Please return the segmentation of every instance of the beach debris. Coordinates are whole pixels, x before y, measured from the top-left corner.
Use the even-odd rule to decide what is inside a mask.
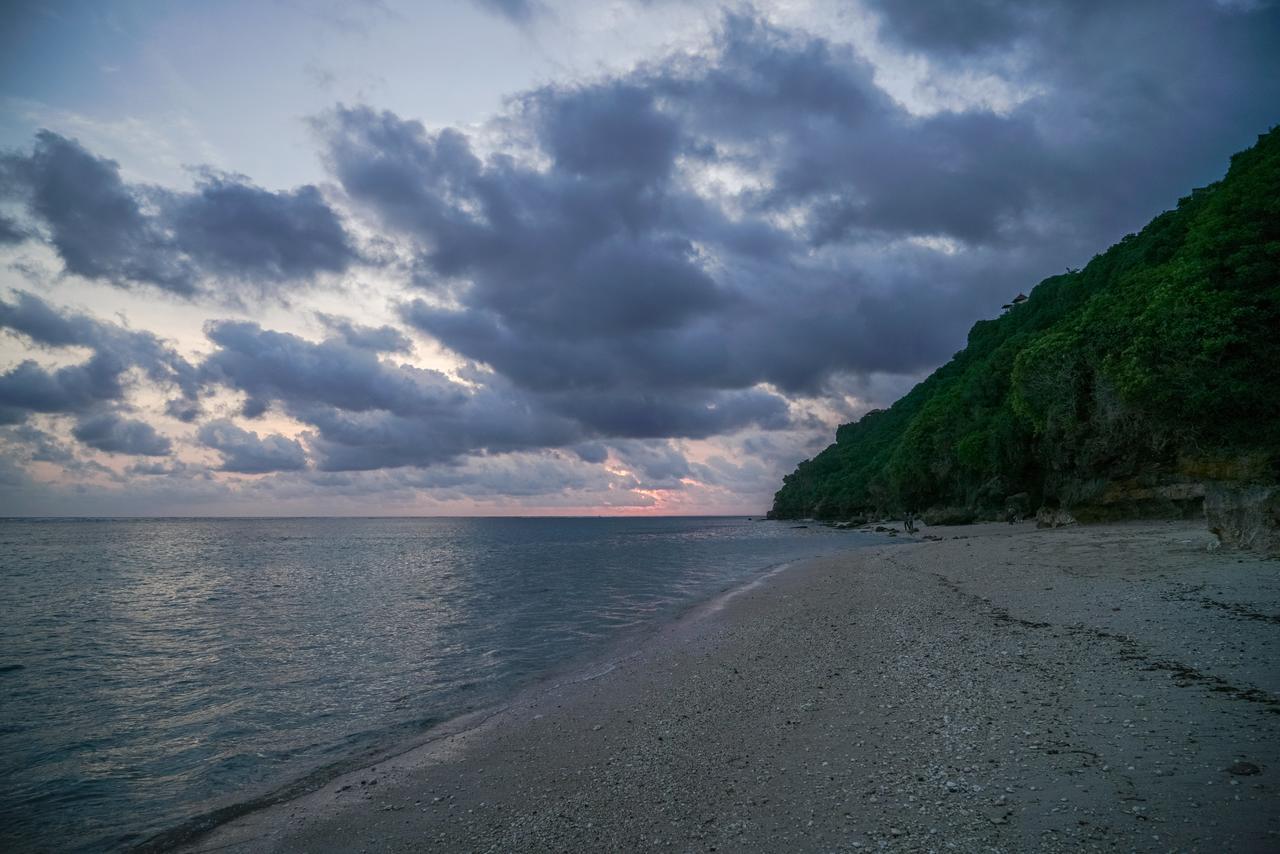
[[[1251,762],[1241,760],[1233,763],[1224,770],[1230,774],[1238,776],[1249,776],[1261,773],[1261,768],[1257,765]]]

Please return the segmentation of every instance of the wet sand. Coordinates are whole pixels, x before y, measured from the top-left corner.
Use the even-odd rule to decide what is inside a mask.
[[[942,540],[874,546],[795,566],[699,609],[634,651],[559,682],[531,690],[503,709],[461,721],[433,741],[368,769],[344,775],[311,794],[243,816],[192,842],[192,851],[1079,851],[1280,851],[1280,561],[1205,550],[1211,539],[1200,525],[1179,522],[1042,530],[1023,524],[924,529]]]

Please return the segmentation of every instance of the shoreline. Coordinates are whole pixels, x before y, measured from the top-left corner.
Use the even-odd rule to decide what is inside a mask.
[[[510,711],[522,702],[535,700],[563,688],[601,677],[683,622],[701,619],[741,592],[758,587],[764,580],[813,559],[823,559],[857,550],[894,543],[884,536],[857,532],[870,542],[851,542],[824,556],[783,561],[762,567],[706,597],[680,605],[667,619],[636,629],[608,642],[600,651],[570,660],[516,688],[510,695],[490,705],[449,716],[409,738],[403,738],[315,768],[249,798],[219,805],[191,817],[179,824],[152,835],[126,849],[137,854],[199,847],[201,841],[221,828],[269,810],[304,799],[346,777],[352,777],[405,756],[431,750],[436,743],[483,727],[491,719]]]
[[[248,813],[193,839],[183,850],[486,850],[665,847],[681,850],[850,850],[882,844],[903,850],[991,849],[1262,850],[1280,844],[1280,816],[1274,808],[1280,769],[1280,571],[1277,561],[1205,551],[1205,533],[1185,523],[1131,523],[1049,531],[1003,525],[926,529],[942,540],[878,543],[773,570],[693,607],[622,659],[576,682],[544,682],[470,725],[338,777],[310,793]]]

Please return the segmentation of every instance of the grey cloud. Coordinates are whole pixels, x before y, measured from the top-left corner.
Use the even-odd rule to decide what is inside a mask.
[[[559,447],[574,441],[582,434],[576,425],[554,416],[522,409],[518,404],[488,393],[481,393],[476,400],[451,411],[440,411],[436,417],[409,416],[383,411],[349,412],[330,407],[293,406],[291,414],[317,429],[311,443],[319,458],[318,467],[326,471],[361,470],[407,466],[426,466],[452,461],[469,454],[500,453],[530,448]]]
[[[569,420],[544,411],[497,383],[476,389],[455,382],[440,372],[380,360],[376,354],[333,338],[316,344],[290,334],[264,330],[252,323],[222,322],[209,325],[207,335],[219,348],[201,365],[202,381],[243,391],[261,405],[277,401],[287,413],[317,429],[311,443],[322,470],[364,469],[427,464],[449,460],[469,453],[500,452],[533,447],[558,447],[581,439],[581,428]]]
[[[27,412],[56,413],[71,413],[85,410],[99,403],[117,401],[123,397],[124,391],[121,375],[126,367],[108,357],[95,356],[84,364],[48,370],[29,360],[25,360],[0,376],[0,412],[6,413],[10,423],[24,420]]]
[[[469,358],[480,360],[554,408],[612,435],[705,435],[753,423],[781,424],[777,401],[751,387],[767,381],[789,390],[818,388],[833,372],[918,368],[948,353],[949,342],[918,345],[873,311],[900,314],[873,267],[840,273],[811,249],[862,233],[925,235],[951,230],[961,239],[991,239],[1030,202],[1019,184],[977,153],[990,135],[1011,138],[999,161],[1019,163],[1032,135],[1021,123],[992,116],[938,117],[924,131],[875,87],[869,67],[848,52],[814,38],[785,34],[749,19],[730,18],[711,58],[695,57],[586,87],[539,89],[519,99],[517,115],[553,162],[548,171],[527,167],[502,154],[481,160],[458,131],[427,132],[419,123],[362,108],[339,110],[320,123],[328,142],[328,161],[351,198],[416,247],[430,283],[460,297],[457,310],[413,300],[401,309],[405,321]],[[732,218],[697,194],[675,170],[678,157],[715,162],[719,151],[760,140],[750,166],[774,171],[773,190],[745,197],[749,215]],[[809,204],[814,227],[797,233],[768,222],[773,209]],[[918,325],[921,312],[956,317],[954,296],[919,307],[906,326]],[[901,164],[847,155],[881,150],[908,152]],[[980,187],[993,202],[985,215],[971,199]],[[917,190],[902,192],[916,172],[931,177]],[[670,401],[679,405],[681,420],[662,415]],[[813,161],[832,174],[821,180]],[[856,179],[862,187],[840,195]]]
[[[6,456],[0,456],[0,485],[7,488],[24,487],[32,482],[30,477],[25,468],[16,461]]]
[[[13,244],[17,244],[25,241],[29,236],[26,229],[22,228],[14,218],[3,215],[0,215],[0,245]]]
[[[1162,193],[1172,180],[1190,184],[1188,167],[1163,160],[1162,128],[1198,111],[1216,111],[1216,120],[1193,122],[1217,154],[1202,156],[1215,170],[1260,127],[1274,84],[1257,87],[1244,102],[1212,93],[1206,79],[1252,86],[1277,64],[1254,24],[1188,4],[1159,11],[1137,2],[1092,18],[1062,11],[1028,14],[990,4],[993,38],[1034,33],[1049,54],[1027,78],[1046,82],[1046,91],[1005,114],[978,108],[915,117],[877,88],[872,67],[849,47],[731,14],[707,52],[675,56],[590,85],[539,88],[517,99],[506,124],[512,153],[535,145],[550,164],[546,169],[501,153],[480,157],[457,129],[430,133],[418,123],[362,108],[340,110],[321,122],[330,166],[350,197],[418,253],[424,286],[445,290],[457,307],[413,300],[402,307],[403,320],[464,356],[484,363],[556,409],[615,435],[660,435],[662,399],[717,407],[716,396],[770,383],[787,392],[817,393],[840,375],[913,374],[936,364],[960,346],[967,326],[1040,277],[1086,258],[1176,198]],[[1133,74],[1130,52],[1111,46],[1127,70],[1110,72],[1116,62],[1080,62],[1081,46],[1049,29],[1074,26],[1086,43],[1114,24],[1130,39],[1144,14],[1146,27],[1204,20],[1221,36],[1223,71],[1204,56],[1195,79],[1167,57],[1142,52],[1143,75]],[[742,167],[761,182],[733,195],[734,217],[703,196],[684,169]],[[1201,93],[1193,110],[1169,111],[1149,128],[1134,105],[1150,94],[1150,78],[1163,78],[1161,93],[1188,84]]]
[[[938,51],[968,53],[1005,45],[1012,41],[1052,3],[1031,4],[1014,0],[868,0],[870,7],[880,12],[883,33],[909,47],[929,52]]]
[[[174,231],[175,249],[189,257],[203,276],[270,284],[304,281],[322,273],[341,273],[358,258],[342,223],[315,186],[307,185],[290,191],[270,192],[225,175],[205,174],[194,193],[168,195],[163,214],[167,226]]]
[[[72,435],[83,444],[106,452],[160,457],[171,453],[171,442],[146,422],[122,417],[116,410],[122,406],[131,383],[130,372],[135,369],[162,388],[176,390],[179,396],[169,402],[169,411],[194,417],[199,408],[194,368],[153,333],[134,331],[81,314],[59,311],[31,293],[19,292],[12,303],[0,299],[0,328],[22,336],[37,346],[53,348],[82,347],[92,350],[90,356],[82,363],[49,369],[27,359],[0,375],[0,423],[23,424],[31,413],[69,414],[78,416]],[[30,448],[34,460],[58,453],[60,465],[75,471],[79,465],[34,431],[19,440]]]
[[[25,200],[30,216],[49,227],[52,244],[69,272],[89,278],[116,282],[145,281],[175,292],[189,295],[194,289],[190,272],[176,255],[164,251],[165,237],[143,210],[143,200],[125,185],[116,162],[92,155],[77,142],[48,131],[39,131],[31,155],[11,152],[0,157],[0,198]]]
[[[154,461],[140,461],[129,465],[126,469],[127,474],[136,476],[153,477],[167,477],[182,476],[187,474],[192,470],[186,464],[176,460],[169,460],[164,462]]]
[[[769,391],[749,390],[676,393],[649,395],[627,390],[589,394],[560,393],[539,398],[552,410],[589,426],[599,435],[641,438],[678,437],[703,438],[732,431],[750,425],[779,429],[789,424],[785,399]]]
[[[399,363],[390,354],[409,352],[402,330],[324,317],[328,339],[317,343],[245,323],[214,322],[207,332],[215,349],[197,371],[119,332],[103,339],[39,305],[0,304],[0,323],[46,346],[95,341],[91,360],[64,374],[28,362],[0,378],[0,419],[21,421],[29,411],[96,413],[118,402],[126,365],[144,367],[183,391],[171,412],[192,420],[195,386],[243,392],[247,417],[276,409],[306,424],[312,469],[254,481],[291,488],[428,490],[455,496],[597,489],[611,448],[643,484],[677,488],[686,479],[752,495],[828,433],[808,407],[810,396],[843,415],[892,400],[905,379],[931,369],[962,345],[969,325],[1042,277],[1082,263],[1185,192],[1220,175],[1228,156],[1268,126],[1280,101],[1280,18],[1274,9],[1246,12],[1197,1],[1085,4],[990,2],[959,4],[878,3],[885,37],[923,55],[939,76],[996,75],[1035,95],[1003,112],[973,107],[914,116],[877,86],[874,68],[851,47],[744,15],[728,15],[711,44],[587,83],[543,86],[512,98],[481,146],[460,129],[429,130],[417,121],[363,107],[339,108],[317,120],[325,161],[349,205],[379,232],[379,263],[402,264],[425,297],[400,304],[400,321],[470,361],[455,377]],[[64,260],[109,281],[148,281],[179,292],[214,276],[277,283],[352,264],[338,219],[326,219],[317,190],[270,193],[236,177],[206,175],[191,194],[126,185],[115,166],[60,138],[41,139],[31,156],[9,155],[0,164],[0,183],[17,190]],[[735,451],[690,462],[667,439],[712,437]],[[496,4],[497,11],[527,22],[533,3]],[[763,433],[784,426],[804,434],[793,442]],[[67,187],[48,175],[83,175]],[[66,211],[93,213],[82,224]]]
[[[51,243],[69,273],[126,287],[144,283],[188,298],[210,290],[215,281],[224,289],[219,294],[226,299],[242,291],[264,293],[271,287],[308,280],[321,273],[340,273],[357,260],[357,253],[339,218],[312,185],[285,192],[268,192],[236,177],[204,172],[194,192],[178,192],[124,182],[117,162],[95,156],[76,141],[42,129],[30,154],[11,152],[0,155],[0,198],[23,201],[32,220],[48,229]]]
[[[592,167],[571,157],[572,171],[543,174],[519,166],[505,156],[481,163],[462,134],[449,130],[430,135],[420,123],[362,108],[338,110],[320,125],[328,136],[329,162],[353,199],[374,213],[384,225],[418,240],[428,274],[440,283],[463,276],[470,280],[469,307],[493,306],[513,325],[562,336],[587,337],[669,328],[723,306],[727,297],[698,262],[695,250],[676,222],[663,222],[662,187],[650,187],[653,166],[646,153],[639,165],[616,159],[612,167],[598,166],[606,174],[581,179],[575,169]]]
[[[1049,172],[1044,142],[1020,115],[1003,116],[981,111],[916,118],[876,86],[873,68],[850,49],[807,34],[781,30],[746,16],[728,16],[715,53],[679,67],[652,71],[649,86],[668,97],[689,131],[700,136],[712,152],[746,147],[747,153],[733,156],[767,176],[767,188],[751,195],[761,211],[800,206],[810,223],[799,235],[817,244],[853,238],[947,235],[975,244],[1011,237],[1041,183],[1028,178]]]
[[[77,460],[71,449],[46,432],[25,424],[10,427],[5,433],[4,437],[16,445],[24,447],[32,461],[48,462],[63,465],[73,465]]]
[[[339,337],[349,346],[374,352],[391,353],[409,353],[412,349],[412,342],[403,332],[389,325],[376,327],[354,323],[348,319],[318,312],[317,317],[328,330]]]
[[[256,474],[280,471],[297,471],[305,468],[307,463],[306,455],[301,443],[276,433],[263,437],[255,432],[245,430],[226,420],[219,420],[203,424],[197,434],[201,443],[220,452],[223,458],[221,469],[230,472]]]
[[[294,335],[266,330],[251,322],[221,321],[209,323],[205,333],[218,348],[200,367],[205,382],[217,382],[244,392],[256,399],[319,404],[350,411],[384,410],[403,415],[426,415],[443,412],[465,401],[466,390],[437,371],[384,363],[372,352],[332,339],[316,344]]]
[[[561,393],[533,394],[510,385],[499,375],[486,375],[481,386],[462,385],[439,372],[383,360],[374,353],[331,338],[316,344],[294,335],[264,330],[254,323],[225,321],[210,324],[206,333],[217,348],[200,367],[201,382],[242,391],[259,410],[277,402],[286,413],[316,429],[310,442],[322,470],[347,470],[434,464],[467,455],[575,445],[594,437],[706,436],[749,424],[780,426],[786,422],[786,404],[779,396],[756,390],[659,395],[614,391],[585,396]]]
[[[680,450],[667,441],[633,441],[613,444],[614,449],[623,465],[640,479],[645,488],[680,488],[680,479],[692,475],[690,464]]]
[[[611,85],[592,85],[569,89],[547,87],[525,96],[522,101],[527,120],[535,124],[548,152],[554,159],[557,167],[571,174],[652,184],[666,178],[681,147],[681,125],[676,117],[658,110],[654,92],[644,86],[619,82]]]
[[[539,452],[526,452],[493,457],[471,458],[458,464],[438,465],[419,470],[404,470],[391,474],[395,482],[414,488],[434,491],[438,496],[462,498],[489,497],[509,498],[572,495],[579,492],[598,493],[585,500],[589,502],[597,501],[600,493],[608,493],[610,485],[620,482],[615,476],[595,466],[551,453]]]
[[[94,460],[81,457],[72,446],[56,435],[23,422],[0,430],[0,443],[4,448],[4,456],[24,461],[51,463],[80,480],[91,476],[118,483],[125,479],[114,470]]]
[[[168,416],[185,423],[191,423],[198,419],[202,412],[198,401],[181,398],[175,398],[166,402],[165,411]]]
[[[992,74],[1038,94],[1017,107],[1012,115],[1038,134],[1040,155],[1023,165],[1011,164],[1009,172],[1040,197],[1033,215],[1050,228],[1058,245],[1074,247],[1084,258],[1171,205],[1190,187],[1220,178],[1227,156],[1246,146],[1277,120],[1273,104],[1280,98],[1275,47],[1280,43],[1280,7],[1260,5],[1248,8],[1203,0],[1129,0],[1122,2],[1055,0],[1032,4],[995,0],[968,3],[872,0],[888,37],[922,52],[943,76],[966,70]]]
[[[130,455],[151,456],[168,456],[172,449],[170,440],[156,432],[150,424],[137,420],[123,418],[117,414],[107,412],[82,418],[72,431],[77,440],[100,451]]]
[[[781,476],[795,461],[794,457],[787,460],[787,467],[768,465],[762,460],[749,457],[732,460],[720,455],[712,455],[705,463],[694,465],[691,475],[695,480],[702,484],[727,490],[738,495],[749,495],[753,493],[772,494]]]
[[[0,375],[0,413],[8,413],[9,421],[25,418],[25,412],[80,413],[121,402],[128,387],[127,372],[136,367],[155,384],[178,391],[177,408],[197,408],[195,368],[165,343],[151,332],[134,331],[78,313],[60,312],[31,293],[18,292],[13,302],[0,300],[0,328],[23,336],[38,346],[56,348],[79,346],[93,351],[85,362],[49,370],[28,359]]]
[[[476,6],[488,12],[501,16],[519,25],[527,25],[537,16],[545,11],[545,5],[539,0],[473,0]]]
[[[82,315],[63,315],[43,300],[27,292],[17,292],[15,302],[11,303],[0,300],[0,327],[26,336],[38,344],[55,347],[78,346],[91,346],[103,339],[100,325],[89,317]]]
[[[573,453],[585,462],[593,464],[599,464],[605,462],[608,457],[608,449],[602,444],[595,442],[587,442],[576,445],[571,449]]]

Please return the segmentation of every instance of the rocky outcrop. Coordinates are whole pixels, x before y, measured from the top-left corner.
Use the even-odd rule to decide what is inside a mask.
[[[1144,477],[1118,480],[1106,483],[1101,492],[1085,500],[1070,503],[1072,514],[1081,523],[1108,522],[1132,519],[1154,519],[1193,518],[1201,515],[1205,494],[1205,484],[1194,480],[1173,477],[1157,478]]]
[[[964,507],[934,507],[925,511],[922,515],[925,524],[931,526],[965,525],[973,523],[977,517],[976,510]]]
[[[1224,547],[1255,551],[1272,556],[1280,556],[1280,486],[1275,485],[1222,482],[1213,482],[1207,485],[1204,500],[1204,512],[1209,529]]]
[[[1006,517],[1015,514],[1019,517],[1025,517],[1030,514],[1031,502],[1031,498],[1028,492],[1023,492],[1008,496],[1004,499],[1004,505]]]
[[[1061,508],[1043,507],[1036,513],[1037,528],[1058,528],[1077,524],[1077,521],[1071,513]]]

